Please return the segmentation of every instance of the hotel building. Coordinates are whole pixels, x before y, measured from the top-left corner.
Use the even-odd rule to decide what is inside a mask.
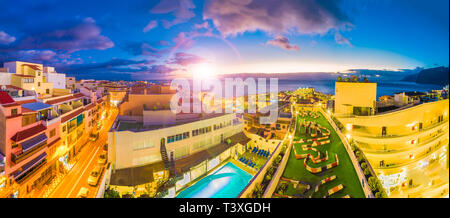
[[[242,133],[243,123],[233,114],[207,114],[203,113],[199,114],[188,113],[174,114],[170,109],[170,100],[174,93],[166,86],[152,84],[148,87],[132,88],[119,107],[119,115],[109,133],[108,158],[111,162],[113,167],[110,185],[124,192],[137,186],[148,185],[155,186],[158,180],[162,181],[182,175],[196,165],[225,151],[232,146],[226,142],[229,138],[233,143],[242,142],[249,139]],[[143,176],[146,174],[152,176]]]
[[[377,175],[381,179],[386,190],[390,193],[390,197],[442,197],[448,194],[448,181],[449,177],[448,164],[449,124],[448,118],[449,108],[449,99],[444,99],[423,103],[416,95],[400,93],[395,95],[395,103],[399,107],[382,110],[375,114],[358,115],[351,110],[343,109],[354,105],[370,108],[369,112],[374,111],[371,105],[376,96],[376,84],[358,84],[347,82],[336,82],[336,111],[341,113],[335,115],[344,127],[344,132],[364,153]],[[344,102],[349,106],[343,106]]]

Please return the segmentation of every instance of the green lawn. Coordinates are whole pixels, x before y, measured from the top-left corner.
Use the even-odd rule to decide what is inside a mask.
[[[328,161],[315,165],[310,160],[309,165],[313,167],[320,166],[324,166],[324,165],[335,161],[335,154],[337,154],[339,159],[339,166],[329,169],[324,172],[313,174],[306,170],[303,164],[304,163],[304,159],[297,160],[293,151],[291,151],[286,168],[282,176],[290,179],[302,181],[310,183],[313,189],[319,181],[333,175],[338,177],[334,180],[321,186],[318,192],[312,194],[312,197],[322,198],[327,193],[329,189],[334,187],[340,184],[344,184],[344,189],[329,197],[339,198],[348,194],[354,198],[364,198],[365,196],[357,175],[355,170],[343,144],[337,134],[325,118],[320,113],[320,117],[316,119],[308,117],[302,118],[297,117],[297,123],[301,119],[317,123],[331,131],[330,137],[331,143],[314,147],[325,155],[325,151],[328,151],[329,157]],[[295,193],[293,190],[288,188],[287,193],[289,195]],[[296,135],[295,140],[299,140],[301,138],[307,138],[304,136],[300,136]]]

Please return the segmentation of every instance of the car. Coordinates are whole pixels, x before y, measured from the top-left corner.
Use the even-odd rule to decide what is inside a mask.
[[[89,189],[85,187],[82,187],[79,192],[77,196],[77,198],[87,198],[89,193]]]
[[[88,184],[92,186],[97,186],[99,180],[102,172],[103,171],[103,167],[97,165],[94,169],[90,174],[88,178]]]
[[[108,152],[104,151],[99,155],[98,160],[98,164],[102,165],[106,163],[107,155],[106,157],[107,153]]]
[[[89,139],[89,140],[94,141],[96,141],[98,139],[99,135],[98,131],[97,133],[91,133]]]
[[[108,144],[104,144],[103,149],[104,151],[108,151]]]

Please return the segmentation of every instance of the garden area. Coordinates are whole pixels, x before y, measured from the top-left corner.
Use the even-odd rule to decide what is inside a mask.
[[[387,193],[382,184],[371,167],[363,152],[358,148],[354,142],[355,141],[351,141],[350,144],[355,155],[362,169],[367,181],[370,188],[376,199],[377,198],[388,198]]]
[[[300,111],[297,117],[297,131],[295,135],[293,148],[290,154],[286,168],[275,192],[273,197],[280,197],[319,198],[326,197],[339,198],[343,197],[364,198],[365,196],[358,177],[345,148],[339,137],[323,115],[318,112]]]
[[[280,153],[276,156],[272,162],[267,164],[271,164],[268,168],[261,183],[256,184],[255,188],[249,197],[256,198],[262,198],[263,195],[265,191],[273,177],[282,159],[285,154],[287,147],[287,143],[284,143],[281,148]]]

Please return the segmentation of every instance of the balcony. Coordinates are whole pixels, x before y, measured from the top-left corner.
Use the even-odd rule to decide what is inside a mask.
[[[16,181],[19,184],[23,182],[32,175],[34,174],[34,172],[44,165],[45,165],[46,161],[47,153],[43,152],[45,153],[43,153],[34,159],[24,165],[21,170],[19,170],[13,173],[14,178]]]
[[[60,117],[54,117],[56,118],[46,119],[42,119],[42,124],[47,127],[52,125],[57,122],[61,120]]]
[[[47,138],[43,132],[42,134],[35,137],[25,142],[21,143],[22,149],[22,153],[17,155],[13,153],[12,153],[11,157],[11,161],[15,164],[17,164],[28,158],[39,151],[47,146]]]

